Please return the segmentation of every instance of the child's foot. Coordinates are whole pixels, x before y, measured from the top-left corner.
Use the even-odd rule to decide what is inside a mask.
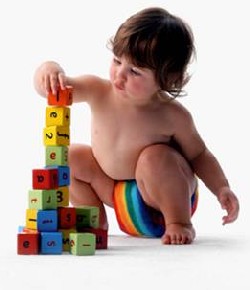
[[[174,223],[172,224],[168,224],[166,228],[166,230],[163,236],[162,237],[162,243],[165,244],[172,244],[176,245],[189,244],[194,240],[195,236],[195,231],[192,225],[193,224],[182,224]]]

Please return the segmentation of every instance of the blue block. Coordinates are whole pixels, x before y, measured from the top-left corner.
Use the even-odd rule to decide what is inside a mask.
[[[19,227],[18,225],[18,233],[22,233],[25,227],[20,225]]]
[[[59,187],[66,186],[70,185],[70,170],[69,166],[48,166],[45,168],[50,168],[57,169],[58,171],[58,185]]]
[[[53,232],[57,231],[58,227],[58,215],[57,210],[39,210],[37,214],[37,230],[40,232]]]
[[[62,254],[63,250],[62,237],[63,239],[62,233],[60,232],[42,232],[41,235],[41,248],[40,250],[41,254]]]

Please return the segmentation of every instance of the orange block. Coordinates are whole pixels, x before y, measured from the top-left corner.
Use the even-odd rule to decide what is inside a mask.
[[[65,87],[67,88],[63,90],[60,88],[59,87],[56,95],[54,95],[51,91],[48,95],[48,105],[57,106],[68,106],[72,105],[73,99],[73,88],[68,86],[69,87]]]

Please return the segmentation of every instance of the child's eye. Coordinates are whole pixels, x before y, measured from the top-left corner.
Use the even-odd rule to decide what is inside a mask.
[[[131,73],[137,76],[140,76],[142,74],[135,68],[131,68]]]
[[[115,58],[113,58],[113,62],[116,64],[121,64],[121,61],[119,59]]]

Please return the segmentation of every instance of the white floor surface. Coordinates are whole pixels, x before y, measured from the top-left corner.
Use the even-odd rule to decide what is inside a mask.
[[[227,232],[220,235],[199,235],[192,245],[182,246],[162,246],[159,239],[149,239],[135,238],[122,235],[110,235],[108,250],[98,250],[94,256],[73,256],[69,254],[44,256],[18,256],[13,248],[1,253],[0,259],[0,290],[16,289],[40,290],[84,289],[154,289],[158,288],[167,289],[200,289],[205,290],[230,289],[249,289],[249,271],[248,264],[250,256],[249,247],[249,236],[230,236]]]

